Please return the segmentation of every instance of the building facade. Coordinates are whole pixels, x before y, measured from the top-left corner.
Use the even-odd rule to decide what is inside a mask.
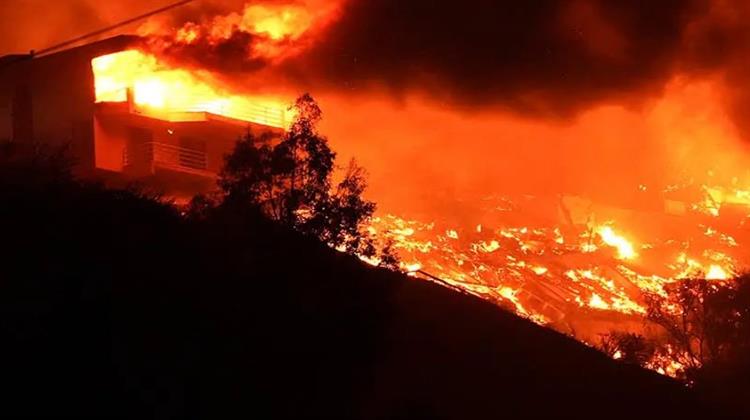
[[[0,141],[34,142],[53,147],[66,147],[74,161],[76,175],[88,179],[96,179],[115,184],[139,182],[169,194],[188,195],[213,188],[225,154],[229,152],[239,137],[250,131],[282,136],[284,117],[283,111],[258,107],[244,118],[231,118],[199,109],[173,110],[169,112],[154,113],[136,104],[130,89],[111,101],[97,101],[95,73],[91,64],[95,58],[135,48],[142,39],[134,36],[118,36],[109,39],[40,57],[32,55],[13,55],[0,58]]]

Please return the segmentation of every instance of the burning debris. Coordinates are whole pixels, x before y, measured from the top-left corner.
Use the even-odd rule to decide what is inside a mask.
[[[744,206],[746,217],[732,227],[722,224],[722,212],[706,214],[687,203],[692,212],[679,216],[651,214],[653,226],[670,224],[679,227],[676,236],[655,235],[647,238],[628,233],[625,227],[634,217],[600,223],[594,222],[595,217],[607,217],[616,213],[603,207],[594,207],[582,223],[568,223],[558,215],[570,212],[563,200],[552,206],[543,199],[527,196],[472,201],[485,204],[477,223],[466,226],[451,225],[450,215],[441,215],[439,221],[422,222],[418,216],[407,219],[390,214],[373,220],[372,231],[393,242],[402,259],[402,269],[417,277],[444,282],[451,286],[495,302],[535,321],[593,342],[597,335],[624,324],[640,324],[646,312],[644,293],[665,294],[664,286],[682,279],[701,277],[714,280],[726,280],[747,268],[743,263],[750,256],[748,250],[738,245],[748,239],[744,221],[750,216],[750,206]],[[512,221],[522,218],[526,206],[547,206],[548,218],[528,219],[523,226]]]

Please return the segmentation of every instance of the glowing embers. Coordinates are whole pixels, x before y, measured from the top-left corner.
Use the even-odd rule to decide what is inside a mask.
[[[519,201],[518,210],[497,211],[495,200],[476,200],[480,207],[471,209],[480,218],[465,225],[453,222],[444,214],[437,220],[411,220],[392,215],[381,216],[372,220],[372,230],[381,238],[392,241],[402,261],[402,268],[416,276],[434,280],[421,274],[428,273],[451,286],[500,304],[535,321],[561,326],[570,320],[583,323],[590,314],[617,322],[610,314],[639,318],[646,314],[645,293],[665,294],[665,285],[688,278],[727,279],[742,271],[736,262],[750,259],[750,251],[743,246],[746,237],[742,225],[734,224],[723,214],[716,217],[699,212],[690,212],[678,217],[668,214],[644,213],[637,217],[635,211],[618,209],[606,214],[608,222],[603,224],[570,224],[555,207],[543,210],[534,204],[538,214],[551,214],[548,219],[538,219],[521,210],[526,205]],[[628,221],[618,219],[617,214],[633,218]],[[502,197],[503,202],[514,202],[509,197]],[[629,231],[624,226],[638,227]]]
[[[711,264],[706,272],[705,277],[708,280],[726,280],[730,278],[731,274],[726,271],[726,270],[717,264]]]
[[[277,101],[259,98],[249,98],[224,92],[212,85],[210,75],[204,72],[165,68],[154,56],[136,50],[128,50],[98,57],[92,60],[92,68],[94,73],[96,102],[126,102],[131,101],[135,111],[156,118],[172,121],[195,120],[194,113],[208,113],[223,117],[281,128],[286,128],[287,120],[283,106]]]
[[[629,260],[634,259],[637,255],[631,243],[625,238],[617,233],[609,226],[603,226],[597,229],[597,231],[604,243],[617,249],[617,257],[620,259]]]
[[[675,276],[676,279],[694,278],[704,278],[708,280],[727,280],[737,274],[735,268],[735,263],[733,258],[721,252],[709,249],[707,249],[702,252],[700,259],[690,257],[684,252],[679,254],[676,261],[671,267],[678,269],[679,271]]]

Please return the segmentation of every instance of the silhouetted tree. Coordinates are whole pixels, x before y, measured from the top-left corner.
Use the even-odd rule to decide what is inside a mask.
[[[253,133],[248,133],[235,144],[233,152],[225,157],[225,164],[220,175],[219,185],[224,193],[224,201],[231,204],[248,205],[262,208],[268,217],[274,220],[281,221],[283,208],[286,204],[283,181],[283,172],[278,170],[276,163],[273,159],[273,151],[266,138],[257,138]],[[199,201],[204,201],[208,197],[200,196]],[[258,142],[263,144],[257,146]]]
[[[366,187],[366,172],[353,159],[345,170],[342,180],[334,186],[332,182],[336,155],[329,146],[326,137],[319,133],[317,127],[322,117],[322,110],[308,93],[297,99],[292,109],[295,115],[293,123],[280,142],[276,143],[269,137],[257,137],[250,132],[239,140],[232,153],[226,157],[225,166],[220,176],[219,184],[224,194],[224,202],[228,205],[250,206],[260,210],[271,219],[291,227],[304,234],[316,237],[326,244],[349,253],[372,257],[378,254],[372,238],[363,229],[363,225],[373,214],[376,208],[375,203],[362,198]],[[395,257],[388,247],[388,255],[381,259],[393,267]],[[196,201],[193,210],[198,211],[201,203]]]
[[[382,247],[380,251],[379,258],[379,266],[387,268],[394,270],[398,270],[400,267],[400,261],[396,252],[394,249],[394,245],[392,240],[388,240]]]
[[[746,402],[750,396],[750,311],[750,278],[746,275],[729,281],[719,282],[712,280],[697,279],[680,281],[665,287],[666,295],[648,295],[648,320],[660,326],[664,332],[664,346],[670,351],[662,353],[684,365],[683,371],[678,373],[698,390],[706,399],[731,408],[735,412],[750,415]]]
[[[651,293],[646,295],[648,322],[659,327],[661,333],[650,339],[637,334],[614,331],[603,336],[599,346],[600,350],[625,362],[654,367],[654,355],[665,363],[678,362],[682,370],[676,373],[690,383],[697,383],[713,370],[725,370],[729,366],[747,366],[746,356],[750,350],[750,277],[743,276],[736,279],[722,282],[702,279],[688,279],[666,285],[663,293]]]
[[[362,252],[366,255],[375,255],[374,244],[361,231],[361,225],[364,220],[371,217],[375,209],[375,204],[362,198],[363,193],[366,187],[366,174],[363,168],[359,166],[352,159],[343,178],[332,192],[314,200],[312,210],[308,217],[302,219],[300,226],[302,231],[316,236],[326,243],[341,247],[348,253]]]
[[[714,281],[699,279],[687,279],[664,286],[665,294],[647,294],[646,299],[648,307],[647,320],[661,327],[664,332],[666,342],[672,349],[673,357],[684,366],[685,377],[692,380],[700,368],[723,357],[728,348],[732,346],[731,335],[736,334],[732,330],[733,315],[727,304],[725,296],[732,284],[724,285]]]
[[[732,281],[729,286],[713,291],[709,296],[706,303],[711,314],[710,318],[711,322],[708,336],[712,348],[711,357],[694,375],[695,388],[708,399],[724,406],[730,407],[743,418],[750,418],[750,407],[747,403],[750,398],[750,276],[744,275]]]

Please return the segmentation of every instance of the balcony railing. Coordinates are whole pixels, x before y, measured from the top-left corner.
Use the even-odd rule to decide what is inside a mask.
[[[265,106],[250,102],[241,104],[233,103],[226,101],[213,101],[199,97],[187,96],[170,98],[170,105],[158,107],[152,107],[134,104],[130,88],[122,88],[109,91],[96,91],[97,103],[130,103],[130,110],[135,113],[172,122],[187,121],[194,121],[196,117],[205,114],[264,125],[279,128],[285,128],[287,124],[287,116],[285,110],[280,107]]]
[[[152,142],[146,142],[133,147],[125,148],[123,155],[123,167],[138,172],[147,172],[152,173],[157,169],[166,169],[178,172],[188,173],[201,176],[215,178],[217,174],[207,169],[207,157],[204,151],[197,150],[164,143]]]

